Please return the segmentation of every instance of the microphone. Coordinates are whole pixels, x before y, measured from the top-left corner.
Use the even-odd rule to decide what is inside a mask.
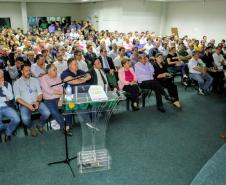
[[[71,81],[78,79],[83,78],[87,75],[85,73],[84,75],[80,75],[69,80],[65,81],[60,81],[62,82],[49,86],[52,87],[64,84]]]

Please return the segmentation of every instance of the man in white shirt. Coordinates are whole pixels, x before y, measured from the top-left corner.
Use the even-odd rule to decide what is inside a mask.
[[[112,44],[112,49],[109,54],[109,57],[113,58],[111,59],[113,60],[117,57],[118,53],[118,51],[117,53],[118,48],[116,43]]]
[[[60,46],[62,47],[59,47],[58,52],[61,53],[62,56],[64,61],[67,61],[69,58],[74,57],[72,55],[67,52],[66,51],[65,47],[64,46]]]
[[[113,60],[115,61],[113,61],[115,66],[117,69],[121,68],[121,62],[125,55],[125,48],[124,47],[120,47],[118,51],[118,56]]]
[[[59,51],[56,55],[56,59],[57,59],[54,63],[55,67],[56,65],[58,76],[62,75],[60,74],[67,69],[67,62],[63,60],[63,58],[62,53],[59,53]]]
[[[164,58],[167,57],[167,56],[169,53],[168,43],[164,42],[166,43],[162,43],[162,47],[161,45],[158,49],[161,54],[162,52],[162,54]]]
[[[87,72],[88,71],[88,67],[86,62],[83,60],[83,56],[81,50],[75,50],[74,54],[74,58],[77,63],[78,67],[78,69],[83,70],[81,71]]]
[[[223,69],[223,65],[225,65],[225,63],[223,55],[221,53],[222,49],[219,45],[217,48],[216,46],[216,52],[213,54],[214,64],[218,70],[222,71]]]
[[[43,55],[42,54],[38,54],[36,57],[36,63],[32,64],[31,67],[31,73],[33,77],[38,78],[44,75],[45,75],[46,72],[45,69],[46,64],[45,66],[45,60]]]
[[[146,55],[147,54],[148,56],[150,49],[154,47],[152,42],[152,38],[150,36],[148,39],[147,37],[147,42],[144,47]]]
[[[207,73],[207,69],[205,65],[200,58],[200,52],[198,51],[194,51],[193,54],[193,58],[189,60],[188,65],[190,76],[190,78],[198,82],[199,86],[199,94],[201,95],[205,95],[205,94],[209,89],[213,81],[213,78]]]
[[[192,43],[191,42],[188,46],[187,52],[188,52],[189,57],[192,57],[192,53],[194,50],[194,44]]]

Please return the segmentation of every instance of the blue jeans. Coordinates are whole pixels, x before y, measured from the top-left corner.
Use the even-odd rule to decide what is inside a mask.
[[[8,106],[3,106],[5,107],[0,107],[0,130],[5,130],[6,135],[11,136],[12,134],[15,130],[19,124],[20,123],[20,119],[16,111],[12,108]],[[10,122],[7,125],[2,123],[2,117],[5,116],[9,118],[10,118]]]
[[[199,88],[205,90],[203,91],[207,91],[210,87],[213,81],[213,79],[208,73],[204,74],[200,74],[192,73],[190,74],[190,78],[198,82],[199,86]]]
[[[23,122],[24,126],[25,125],[29,128],[33,128],[34,126],[32,122],[31,117],[32,111],[28,109],[28,108],[24,106],[20,106],[21,118]],[[40,117],[39,126],[43,127],[50,115],[50,111],[49,110],[44,103],[41,102],[39,106],[38,110],[41,116]]]
[[[44,102],[48,108],[53,118],[54,119],[60,124],[60,128],[63,129],[64,127],[64,118],[60,113],[58,109],[58,104],[59,98],[55,98],[57,99],[45,100],[44,101]]]

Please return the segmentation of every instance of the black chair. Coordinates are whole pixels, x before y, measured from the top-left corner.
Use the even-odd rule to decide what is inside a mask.
[[[144,108],[146,104],[146,98],[149,98],[152,94],[152,90],[150,89],[140,89],[140,96],[142,104],[143,109]],[[130,109],[131,96],[130,93],[126,93],[126,98],[127,96],[126,102],[126,106],[128,112]]]

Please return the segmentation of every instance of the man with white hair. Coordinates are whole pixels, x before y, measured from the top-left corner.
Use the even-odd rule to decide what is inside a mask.
[[[20,119],[15,109],[14,110],[14,105],[12,101],[14,96],[13,95],[12,88],[10,84],[8,82],[4,81],[4,73],[1,69],[0,72],[0,131],[4,130],[5,134],[6,134],[5,141],[8,142],[11,138],[12,133],[13,133],[19,124],[20,123]],[[10,121],[7,125],[2,123],[2,119],[4,116],[10,119]]]

